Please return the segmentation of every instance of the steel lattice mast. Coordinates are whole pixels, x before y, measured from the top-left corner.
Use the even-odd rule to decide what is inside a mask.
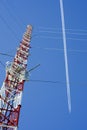
[[[16,54],[14,60],[13,58],[13,62],[7,62],[6,69],[6,76],[5,81],[4,81],[0,91],[0,130],[17,130],[19,117],[20,113],[21,104],[22,94],[24,86],[24,82],[28,79],[27,62],[29,54],[30,44],[31,34],[32,30],[32,26],[28,24],[26,32],[24,34],[21,42]]]

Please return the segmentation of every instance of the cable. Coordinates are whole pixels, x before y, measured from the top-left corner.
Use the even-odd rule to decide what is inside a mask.
[[[0,55],[9,56],[9,57],[13,57],[14,56],[4,53],[0,53]],[[4,67],[2,68],[5,68],[5,66],[0,60],[0,64]]]
[[[81,39],[77,38],[67,38],[67,40],[74,40],[83,41],[87,41],[87,39],[83,39],[79,38]]]
[[[21,30],[22,26],[21,25],[23,24],[19,24],[22,22],[19,22],[18,17],[16,17],[17,15],[14,16],[10,10],[9,11],[9,6],[8,8],[3,0],[1,0],[1,3],[5,9],[6,9],[9,14],[13,19],[14,22],[16,20],[15,24],[16,22],[20,28]],[[7,1],[8,7],[9,5]],[[13,12],[13,7],[12,10]]]
[[[45,36],[37,36],[34,38],[40,38],[51,39],[62,40],[62,37],[57,37]],[[75,38],[69,38],[68,36],[67,40],[74,40],[78,41],[76,40],[81,41],[87,41],[87,39],[83,39]]]
[[[46,27],[40,26],[39,28],[38,26],[38,31],[39,29],[46,30],[53,30],[54,32],[54,30],[58,31],[62,31],[62,29],[60,27],[58,30],[58,27]],[[85,29],[86,30],[82,29],[75,29],[67,28],[64,30],[69,31],[73,31],[78,32],[76,31],[81,32],[86,32],[87,34],[87,30]]]
[[[34,84],[34,82],[41,83],[45,83],[58,84],[65,86],[66,84],[66,82],[62,81],[58,81],[46,80],[38,80],[30,79],[29,82],[33,82]],[[79,83],[74,82],[70,82],[71,86],[85,86],[87,87],[87,82],[86,84],[82,83],[77,82]],[[73,85],[73,84],[74,84],[75,85]]]
[[[48,48],[36,47],[33,46],[32,49],[40,49],[52,51],[62,51],[63,53],[64,49],[59,48],[61,49],[57,48]],[[66,51],[70,52],[74,52],[83,53],[87,53],[87,50],[75,50],[69,49]]]
[[[46,83],[50,83],[57,84],[55,83],[64,84],[64,82],[56,81],[44,80],[34,80],[30,79],[29,81],[33,82],[37,82]]]
[[[58,31],[50,31],[44,30],[46,31],[41,30],[43,31],[35,31],[35,33],[41,33],[39,32],[44,33],[49,33],[58,34],[62,34],[62,32]],[[70,34],[77,35],[87,35],[87,33],[81,33],[69,32],[66,31],[66,34]]]
[[[10,57],[14,57],[14,56],[4,53],[0,53],[0,55],[9,56]]]
[[[44,83],[55,84],[59,84],[65,86],[66,86],[66,82],[62,81],[58,81],[46,80],[42,80],[38,79],[40,80],[36,79],[31,79],[29,80],[26,81],[29,82],[37,83],[35,82],[40,83]],[[82,83],[77,82],[79,83],[74,82],[70,82],[70,83],[72,87],[74,83],[74,87],[75,85],[78,86],[76,85],[81,86],[79,85],[83,86],[86,86],[87,88],[87,82],[86,84]],[[12,81],[14,80],[8,80],[12,82],[19,83],[14,81]],[[58,85],[58,87],[59,87],[59,86]]]
[[[9,25],[6,20],[5,20],[3,16],[2,17],[0,13],[0,18],[4,23],[6,26],[7,28],[8,26],[8,28],[11,32],[16,40],[17,40],[17,38],[19,42],[19,38],[17,36],[17,35]]]
[[[4,67],[2,68],[5,68],[5,66],[0,60],[0,64]]]

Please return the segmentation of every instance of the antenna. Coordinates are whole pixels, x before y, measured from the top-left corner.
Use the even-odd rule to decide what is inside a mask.
[[[41,65],[39,64],[35,66],[28,71],[29,72],[33,71],[35,69]]]

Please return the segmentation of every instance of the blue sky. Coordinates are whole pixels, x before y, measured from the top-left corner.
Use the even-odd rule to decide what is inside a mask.
[[[65,69],[63,47],[63,43],[61,29],[61,22],[60,11],[59,0],[42,0],[44,1],[39,0],[35,1],[29,0],[14,0],[16,1],[8,0],[1,0],[0,7],[0,52],[15,55],[18,46],[23,34],[26,29],[27,24],[31,24],[33,27],[32,37],[31,44],[31,54],[28,61],[28,69],[30,69],[34,66],[40,63],[40,67],[30,73],[30,78],[30,82],[26,82],[23,94],[22,105],[19,122],[19,130],[87,130],[87,104],[86,100],[87,98],[87,63],[86,59],[87,55],[87,44],[86,46],[87,38],[87,2],[82,0],[72,0],[74,1],[68,0],[64,1],[64,6],[65,22],[67,41],[68,59],[69,69],[70,85],[71,91],[72,111],[70,115],[68,111],[66,88],[66,84]],[[0,84],[1,86],[5,77],[5,68],[0,63]],[[5,61],[12,61],[13,58],[0,55],[0,61],[5,65]],[[58,81],[57,83],[45,82],[36,82],[31,80],[52,81]]]

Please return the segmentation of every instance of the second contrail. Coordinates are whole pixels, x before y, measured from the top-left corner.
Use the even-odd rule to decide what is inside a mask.
[[[67,91],[68,105],[69,112],[71,112],[71,102],[70,89],[69,75],[68,64],[67,52],[66,39],[65,26],[64,14],[63,5],[63,0],[60,0],[60,5],[61,15],[62,27],[63,39],[64,49],[64,53],[65,65],[66,77]]]

